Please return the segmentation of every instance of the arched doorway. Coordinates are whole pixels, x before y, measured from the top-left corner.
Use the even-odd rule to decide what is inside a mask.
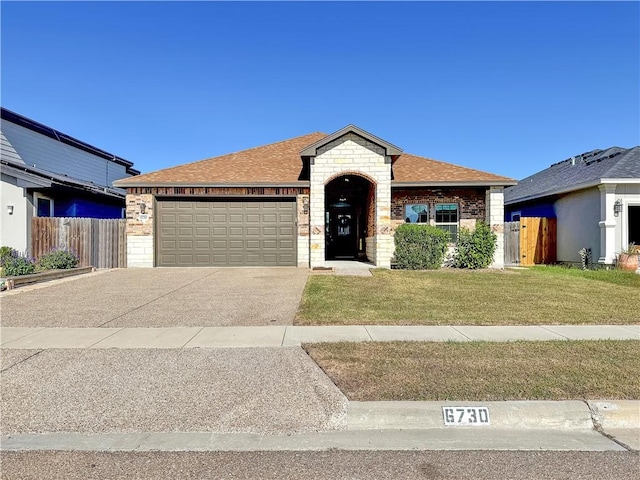
[[[325,185],[325,260],[367,260],[367,238],[373,236],[375,231],[375,185],[364,177],[353,174],[345,174],[333,179]]]

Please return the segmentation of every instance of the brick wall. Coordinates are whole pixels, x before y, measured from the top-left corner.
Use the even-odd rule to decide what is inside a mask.
[[[440,189],[406,188],[398,189],[394,188],[392,191],[392,220],[397,221],[405,221],[405,205],[410,204],[425,204],[429,206],[430,211],[429,218],[435,218],[435,205],[443,203],[454,203],[459,205],[459,213],[460,219],[485,219],[486,213],[486,188],[444,188]]]

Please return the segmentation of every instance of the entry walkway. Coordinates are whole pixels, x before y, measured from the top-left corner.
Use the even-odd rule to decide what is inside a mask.
[[[130,328],[72,328],[0,327],[0,347],[12,349],[82,348],[189,348],[212,347],[285,347],[298,346],[304,343],[351,341],[505,341],[528,340],[540,341],[553,340],[593,340],[597,339],[640,340],[640,325],[587,325],[503,326],[359,326],[277,326]]]

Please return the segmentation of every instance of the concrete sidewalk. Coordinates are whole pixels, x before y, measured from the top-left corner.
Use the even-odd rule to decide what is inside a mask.
[[[525,326],[296,326],[212,327],[122,328],[0,327],[0,347],[12,349],[84,348],[186,348],[213,347],[281,347],[298,346],[305,343],[350,341],[454,341],[579,340],[610,339],[621,340],[640,340],[640,325],[591,325],[585,326],[565,325]]]

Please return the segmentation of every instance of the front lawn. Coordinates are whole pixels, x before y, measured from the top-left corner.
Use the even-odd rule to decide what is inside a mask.
[[[532,269],[495,271],[490,270],[472,271],[447,269],[428,271],[373,270],[373,277],[325,276],[310,276],[296,318],[295,325],[346,325],[353,324],[424,325],[524,325],[551,324],[627,324],[640,322],[640,275],[616,270],[586,271],[556,267],[537,267]]]
[[[596,341],[481,342],[376,342],[305,344],[304,349],[350,400],[365,401],[392,400],[467,400],[472,401],[517,400],[618,399],[640,399],[640,383],[637,378],[640,367],[640,341],[631,340],[623,341],[600,340]]]

